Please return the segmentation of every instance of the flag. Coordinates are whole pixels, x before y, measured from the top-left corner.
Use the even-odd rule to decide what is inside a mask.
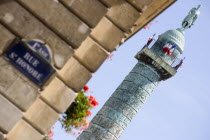
[[[177,46],[173,44],[173,45],[170,49],[170,50],[174,49],[175,50]]]
[[[152,42],[154,37],[156,34],[156,33],[148,39],[147,45],[148,45]]]

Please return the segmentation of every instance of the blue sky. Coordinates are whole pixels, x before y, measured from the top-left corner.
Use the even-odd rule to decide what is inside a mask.
[[[87,84],[90,88],[89,94],[94,95],[99,102],[99,106],[92,110],[93,114],[92,117],[93,117],[122,81],[125,77],[135,65],[137,61],[134,57],[136,53],[140,50],[147,41],[149,37],[155,33],[161,34],[170,29],[174,29],[181,27],[181,23],[183,19],[187,14],[191,8],[196,7],[200,4],[202,4],[201,15],[193,27],[185,32],[186,43],[183,55],[181,57],[186,57],[182,68],[179,69],[177,74],[172,78],[166,81],[161,82],[144,105],[125,131],[119,140],[138,140],[140,139],[149,140],[209,140],[210,138],[210,89],[209,91],[210,83],[210,64],[209,60],[210,50],[210,45],[208,45],[210,38],[210,1],[205,0],[179,0],[155,19],[153,20],[153,24],[150,29],[143,29],[136,34],[125,43],[116,51],[114,53],[112,60],[106,60],[100,68],[94,75],[92,79]],[[71,136],[67,136],[63,131],[60,124],[56,122],[54,131],[55,133],[54,140],[75,140],[76,138]]]

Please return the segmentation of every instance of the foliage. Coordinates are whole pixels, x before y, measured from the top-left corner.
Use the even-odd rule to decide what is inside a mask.
[[[54,134],[55,133],[51,130],[49,130],[46,135],[45,134],[44,140],[54,140],[52,138]],[[50,128],[53,129],[55,127]]]
[[[84,86],[83,90],[80,92],[79,92],[77,97],[75,100],[67,110],[62,116],[59,120],[61,122],[62,126],[66,132],[75,136],[79,135],[83,130],[88,128],[90,124],[90,123],[87,122],[87,117],[91,115],[90,109],[91,109],[98,105],[98,103],[94,97],[90,95],[91,96],[86,96],[85,94],[89,89],[89,87],[88,86]],[[44,140],[52,140],[52,137],[54,134],[52,130],[49,130],[47,134],[45,136]],[[80,132],[77,133],[74,131],[73,130],[75,129]]]
[[[89,88],[86,86],[85,86],[83,91],[79,92],[77,97],[74,102],[67,110],[63,115],[61,119],[60,120],[61,123],[63,128],[64,128],[67,133],[69,133],[73,134],[73,129],[76,129],[81,131],[85,129],[89,126],[89,123],[87,123],[87,117],[91,115],[90,109],[91,109],[97,105],[98,105],[98,103],[93,96],[87,96],[85,95],[86,91],[88,91]]]

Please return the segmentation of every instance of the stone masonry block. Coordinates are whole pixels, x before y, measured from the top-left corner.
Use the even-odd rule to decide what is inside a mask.
[[[89,25],[92,27],[95,27],[97,24],[106,13],[107,12],[107,8],[101,3],[97,0],[59,0],[62,2],[75,13]]]
[[[5,97],[6,97],[12,102],[19,107],[22,111],[26,111],[36,99],[38,95],[38,88],[31,84],[30,83],[29,81],[25,80],[19,76],[21,74],[18,74],[17,70],[8,62],[1,57],[0,60],[0,74],[1,72],[0,81],[0,90]]]
[[[0,75],[1,73],[0,80],[0,92],[6,92],[6,91],[14,82],[19,77],[16,73],[16,71],[15,71],[13,66],[2,57],[0,57]]]
[[[70,87],[76,92],[79,92],[87,82],[92,76],[92,74],[83,66],[75,59],[72,57],[63,68],[62,70],[58,72],[60,78]]]
[[[0,32],[1,30],[0,35],[0,47],[1,45],[0,50],[0,56],[4,51],[15,38],[16,37],[3,26],[0,24]]]
[[[0,130],[5,133],[8,133],[14,126],[22,117],[22,115],[23,115],[21,111],[17,108],[5,98],[0,94]]]
[[[146,10],[147,6],[151,4],[154,0],[126,0],[129,2],[139,10],[142,11]]]
[[[141,87],[147,91],[149,93],[151,93],[153,90],[157,85],[158,84],[154,84],[153,81],[149,81],[148,78],[147,78],[144,76],[134,73],[131,72],[128,76],[126,76],[125,80],[130,81],[132,81],[132,83]]]
[[[147,78],[151,81],[157,82],[160,81],[160,76],[156,70],[150,66],[143,64],[145,63],[140,62],[139,63],[138,62],[136,66],[135,64],[135,66],[132,70],[131,72],[137,73],[143,75],[149,75],[151,76]],[[138,70],[141,69],[141,71]]]
[[[98,24],[91,33],[91,36],[103,47],[107,50],[111,52],[116,49],[116,48],[120,42],[123,37],[124,37],[123,32],[119,29],[110,21],[106,18],[104,17]]]
[[[86,25],[82,22],[73,14],[62,5],[61,3],[53,1],[54,0],[43,0],[45,1],[39,0],[17,0],[25,6],[45,23],[46,24],[59,34],[61,36],[69,43],[75,48],[79,47],[79,46],[83,40],[87,37],[90,32],[90,31],[87,25]]]
[[[83,131],[79,136],[78,138],[77,136],[77,140],[87,140],[91,138],[93,139],[91,140],[102,140],[99,138],[94,134],[93,134],[90,132]]]
[[[83,131],[85,132],[89,132],[98,137],[102,140],[117,140],[117,138],[111,133],[102,127],[98,125],[92,124],[88,127],[89,128]],[[95,138],[91,137],[87,139],[91,140],[95,140]]]
[[[62,113],[66,111],[66,110],[74,100],[76,98],[77,94],[70,89],[61,81],[56,77],[51,81],[51,82],[41,94],[42,98],[56,110],[57,112]]]
[[[91,122],[93,124],[99,125],[100,126],[107,130],[113,134],[118,138],[120,136],[124,129],[114,121],[113,120],[103,116],[99,115],[98,115],[94,117]]]
[[[4,140],[4,135],[1,131],[0,134],[0,140]]]
[[[0,3],[0,22],[4,23],[4,25],[8,27],[21,38],[34,39],[34,38],[43,40],[44,41],[49,45],[51,49],[53,54],[52,58],[54,63],[57,68],[62,68],[62,67],[67,61],[71,56],[73,53],[73,49],[55,34],[46,27],[37,19],[33,16],[15,1],[13,0],[1,0]],[[58,10],[52,9],[56,11]],[[48,6],[44,7],[47,8]]]
[[[105,103],[105,106],[107,106],[116,110],[121,113],[130,120],[134,117],[137,112],[136,110],[127,104],[126,103],[128,102],[123,102],[120,100],[116,99],[112,97]]]
[[[24,117],[27,121],[43,134],[45,134],[58,119],[59,118],[59,114],[54,111],[54,110],[41,100],[39,99],[37,99],[35,103],[31,106],[25,114]]]
[[[119,2],[126,1],[124,0],[99,0],[102,1],[106,6],[111,7],[118,4]]]
[[[29,124],[25,121],[24,120],[20,120],[15,126],[8,134],[7,136],[7,140],[42,140],[43,138],[44,137]]]
[[[125,1],[120,1],[119,3],[113,6],[109,9],[107,13],[107,17],[117,25],[124,31],[126,32],[129,31],[134,24],[136,22],[140,15],[138,11],[128,3]]]
[[[38,92],[38,88],[34,87],[35,86],[30,85],[28,81],[21,79],[23,78],[18,78],[9,88],[6,92],[5,95],[7,97],[14,103],[22,110],[25,111],[32,105],[39,95]]]
[[[103,116],[111,119],[121,126],[124,130],[127,126],[131,121],[132,120],[130,120],[125,116],[121,113],[110,107],[104,106],[103,106],[99,112],[98,112],[96,117],[99,115],[103,115]]]
[[[75,53],[75,57],[87,68],[92,72],[95,72],[100,66],[107,57],[110,54],[107,51],[100,47],[101,46],[92,40],[92,39],[88,37],[76,51]]]
[[[143,104],[141,98],[141,97],[143,98],[141,95],[139,100],[139,98],[138,98],[139,96],[136,96],[136,94],[131,94],[129,93],[125,90],[116,90],[112,96],[113,97],[122,101],[122,102],[126,102],[126,103],[137,111]],[[125,92],[120,92],[123,91]]]

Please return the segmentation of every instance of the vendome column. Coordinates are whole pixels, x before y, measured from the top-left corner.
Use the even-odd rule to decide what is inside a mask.
[[[185,18],[182,23],[182,27],[175,30],[169,30],[159,36],[156,42],[152,37],[145,46],[139,51],[135,57],[139,61],[107,101],[102,108],[93,119],[88,129],[84,130],[77,140],[117,140],[128,125],[149,96],[156,87],[162,80],[166,80],[171,77],[175,75],[179,66],[181,65],[183,60],[179,60],[178,56],[183,53],[184,45],[185,44],[184,31],[192,26],[200,13],[200,5],[196,8],[192,8],[188,15]]]

